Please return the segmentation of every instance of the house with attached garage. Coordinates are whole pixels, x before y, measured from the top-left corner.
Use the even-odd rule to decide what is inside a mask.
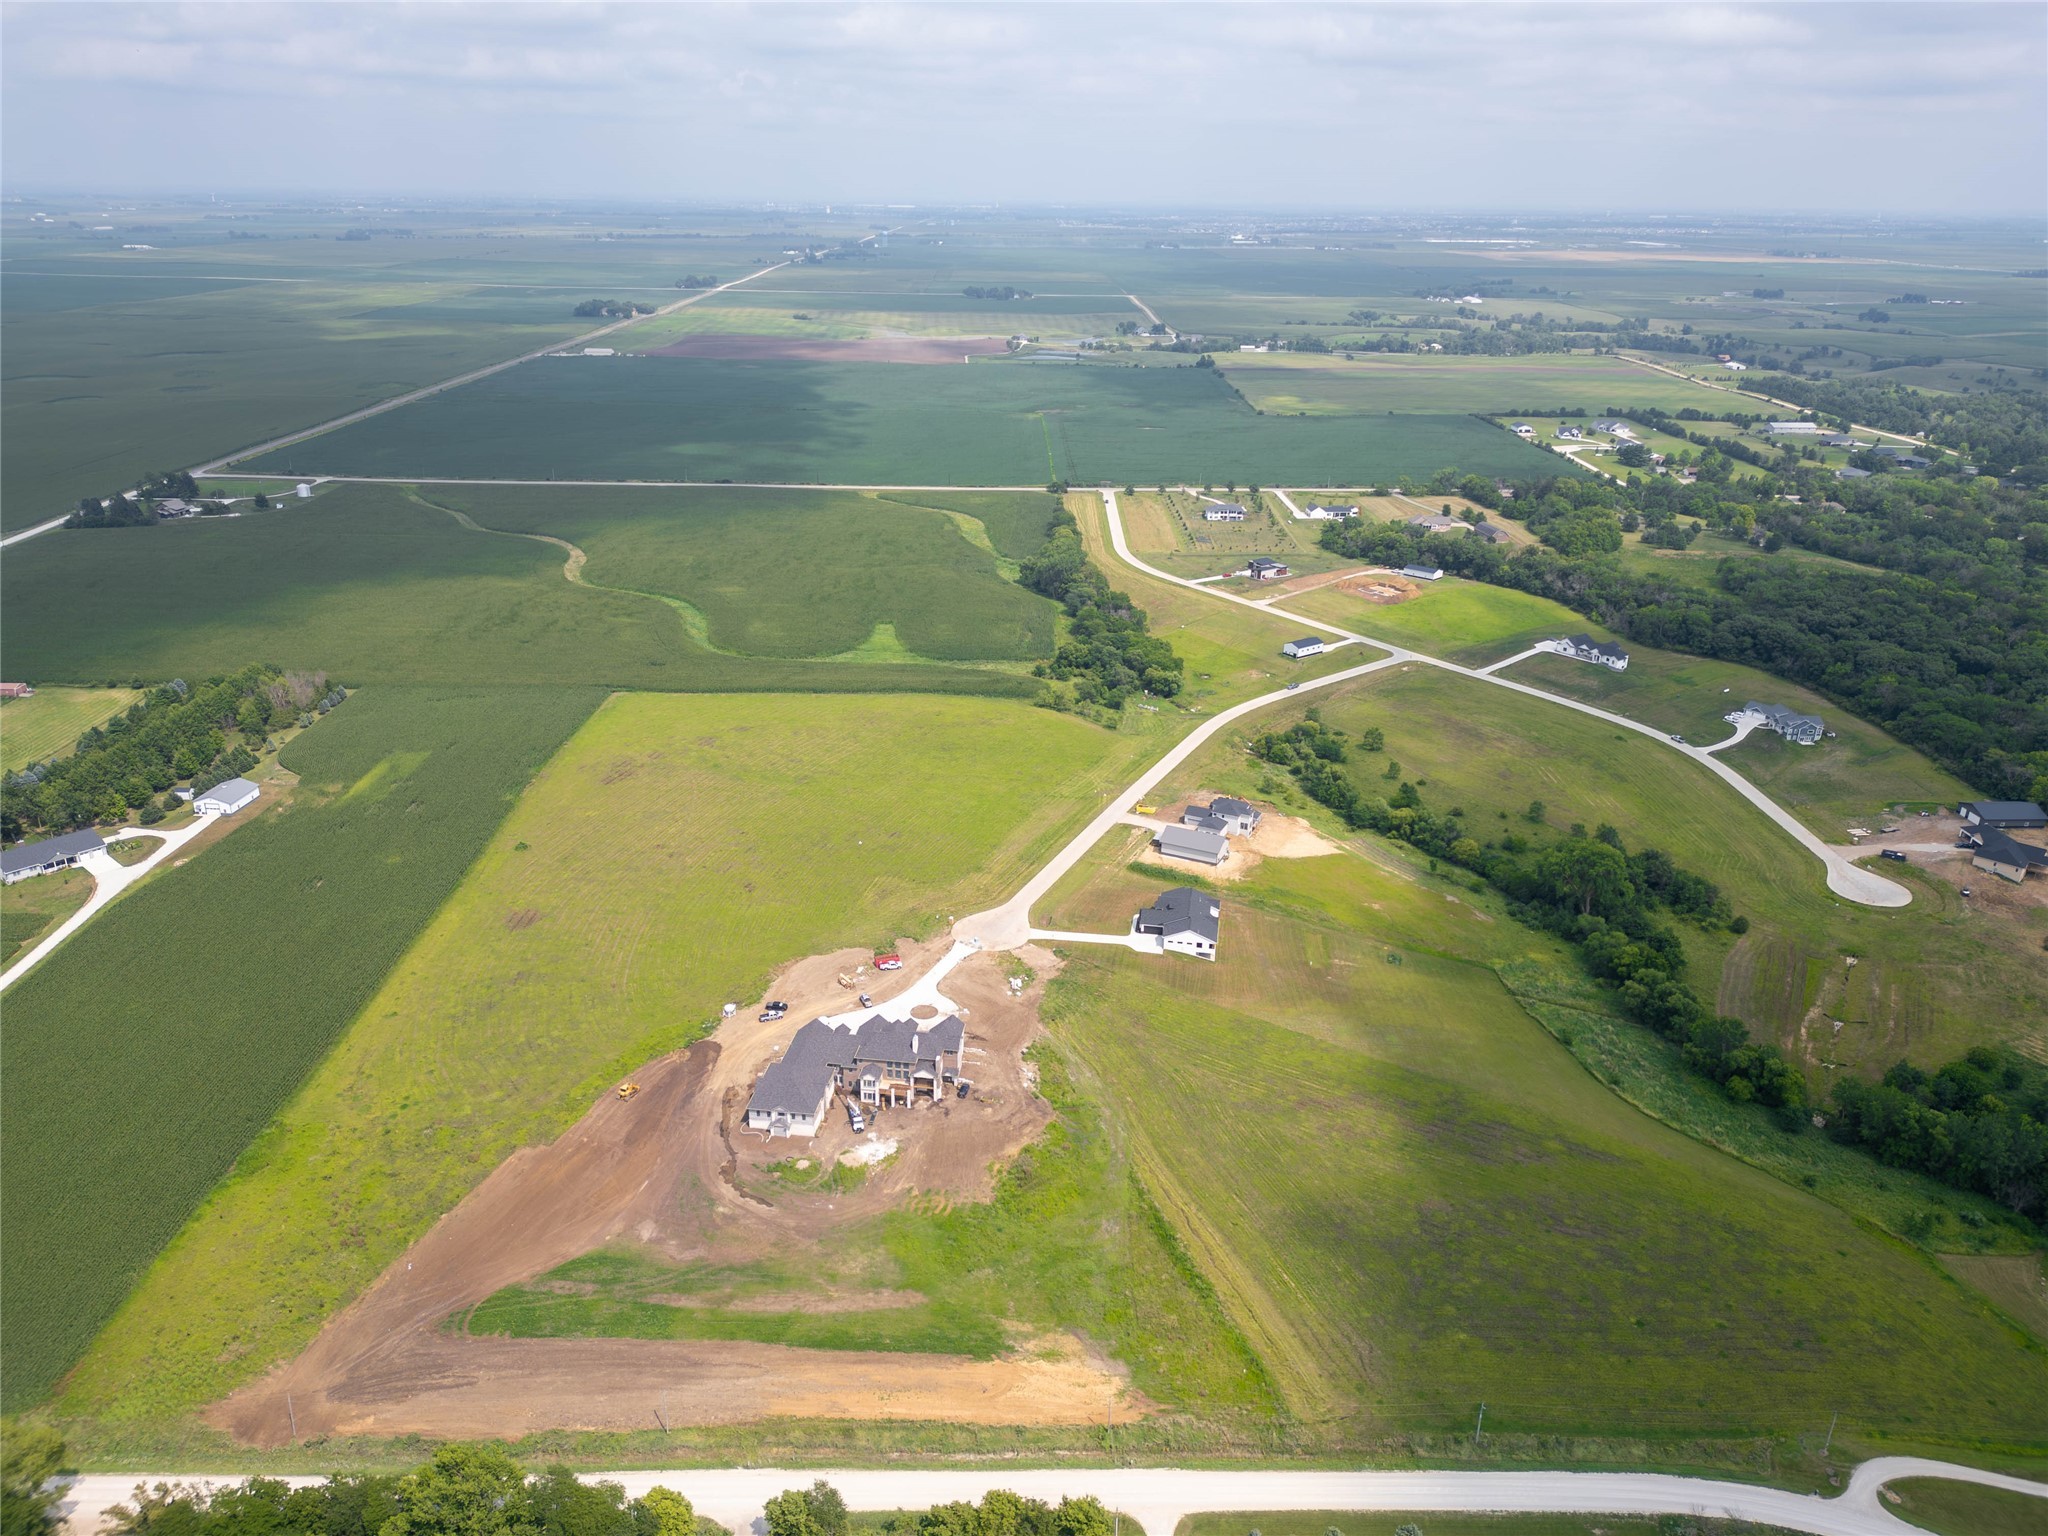
[[[1625,671],[1629,663],[1628,653],[1616,643],[1597,641],[1587,633],[1552,641],[1552,649],[1561,654],[1592,663],[1604,665],[1615,671]]]
[[[1229,502],[1213,502],[1203,505],[1203,516],[1206,521],[1215,522],[1235,521],[1241,522],[1247,519],[1247,508],[1241,504]]]
[[[193,801],[194,810],[199,814],[232,815],[256,800],[260,792],[258,786],[247,779],[237,777],[223,782],[210,789],[197,793]]]
[[[1825,733],[1824,722],[1820,717],[1804,714],[1784,706],[1750,701],[1740,712],[1724,717],[1732,723],[1740,723],[1744,715],[1760,716],[1762,725],[1796,744],[1815,745]]]
[[[1250,560],[1240,572],[1234,573],[1255,580],[1268,580],[1287,578],[1291,573],[1290,568],[1285,564],[1267,557],[1257,557]]]
[[[1469,525],[1454,517],[1436,514],[1424,514],[1407,519],[1407,527],[1426,532],[1440,532],[1465,531]]]
[[[1322,654],[1327,648],[1325,641],[1319,637],[1312,636],[1289,641],[1282,646],[1283,655],[1297,659]]]
[[[1555,429],[1554,435],[1557,439],[1570,441],[1583,440],[1583,430],[1576,425],[1562,424]]]
[[[102,851],[106,845],[98,833],[89,828],[34,843],[23,844],[0,852],[0,880],[7,884],[75,866],[84,854]]]
[[[1151,905],[1135,914],[1131,931],[1135,935],[1152,935],[1159,938],[1163,949],[1214,961],[1220,930],[1220,902],[1214,896],[1189,888],[1177,888],[1164,893]]]
[[[1977,801],[1960,804],[1959,813],[1969,827],[1989,827],[2003,830],[2048,828],[2048,813],[2039,805],[2029,802],[2003,801]]]
[[[1227,796],[1214,798],[1206,807],[1191,804],[1183,813],[1181,820],[1183,827],[1194,827],[1227,835],[1248,835],[1256,829],[1262,818],[1262,812],[1245,800]]]
[[[1340,520],[1355,519],[1359,515],[1357,506],[1341,506],[1312,505],[1295,511],[1294,516],[1297,520]]]
[[[1989,825],[1965,831],[1963,840],[1973,849],[1971,859],[1973,867],[1996,875],[2013,883],[2022,883],[2029,873],[2048,868],[2048,851],[2022,842],[1996,827]]]
[[[956,1015],[924,1024],[874,1013],[857,1026],[839,1026],[817,1018],[799,1029],[780,1059],[770,1064],[757,1080],[745,1117],[746,1128],[771,1136],[813,1136],[821,1128],[835,1093],[842,1091],[869,1106],[904,1104],[941,1098],[946,1086],[961,1081],[964,1056],[964,1024]]]

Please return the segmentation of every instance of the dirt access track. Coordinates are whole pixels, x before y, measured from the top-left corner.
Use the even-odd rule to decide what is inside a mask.
[[[1040,977],[1014,998],[995,956],[971,956],[943,982],[967,1023],[967,1061],[974,1097],[885,1112],[880,1133],[898,1142],[899,1154],[850,1195],[785,1192],[756,1170],[783,1158],[834,1158],[857,1143],[841,1112],[816,1139],[766,1139],[736,1127],[755,1077],[805,1020],[854,1005],[842,975],[886,1004],[946,951],[946,940],[904,950],[904,970],[881,977],[863,950],[809,958],[779,974],[767,994],[792,1004],[785,1020],[761,1025],[748,1007],[709,1037],[636,1073],[641,1092],[628,1102],[609,1092],[555,1144],[516,1152],[396,1262],[298,1357],[207,1410],[207,1420],[245,1442],[268,1447],[325,1435],[517,1436],[544,1429],[642,1429],[667,1424],[723,1424],[786,1416],[1028,1425],[1101,1422],[1107,1408],[1128,1419],[1152,1406],[1127,1388],[1123,1373],[1067,1337],[1027,1339],[1015,1355],[990,1361],[908,1353],[816,1351],[747,1342],[470,1336],[445,1322],[489,1296],[608,1244],[635,1243],[675,1262],[739,1263],[769,1255],[800,1261],[846,1226],[919,1194],[986,1199],[994,1168],[1041,1134],[1052,1112],[1033,1091],[1020,1052],[1038,1032],[1037,1004],[1056,959],[1040,950],[1019,952]]]
[[[733,360],[808,360],[838,362],[869,362],[926,365],[959,364],[971,356],[1002,356],[1009,350],[1006,339],[983,337],[940,338],[882,337],[862,339],[822,339],[733,334],[704,334],[686,337],[666,345],[648,349],[645,355]]]

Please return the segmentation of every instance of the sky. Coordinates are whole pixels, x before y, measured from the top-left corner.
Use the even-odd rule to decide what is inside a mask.
[[[0,183],[7,190],[574,197],[652,202],[813,201],[1319,210],[1656,209],[1952,215],[2048,213],[2048,5],[2015,3],[1580,4],[772,4],[201,3],[35,0],[0,6]]]

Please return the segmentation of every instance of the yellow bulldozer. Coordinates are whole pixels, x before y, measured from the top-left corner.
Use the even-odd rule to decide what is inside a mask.
[[[617,1091],[617,1097],[623,1101],[632,1099],[641,1091],[640,1086],[637,1082],[629,1081],[620,1085]]]

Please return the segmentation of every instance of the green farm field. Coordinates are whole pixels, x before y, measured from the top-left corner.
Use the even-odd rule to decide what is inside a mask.
[[[68,1384],[59,1412],[138,1430],[171,1423],[298,1349],[412,1240],[515,1148],[558,1135],[619,1074],[704,1033],[725,999],[756,996],[774,968],[802,955],[928,933],[1008,892],[1130,771],[1145,742],[1023,704],[962,698],[627,694],[612,697],[539,775],[455,893],[375,993],[350,1011],[355,1024],[161,1258]],[[848,796],[915,814],[848,817]]]
[[[1035,661],[1051,655],[1057,605],[1003,578],[991,534],[963,525],[968,515],[850,492],[723,489],[484,487],[435,485],[421,489],[421,500],[457,510],[489,529],[553,535],[586,552],[579,579],[588,586],[649,594],[686,606],[686,625],[710,647],[730,655],[815,659],[854,651],[885,625],[912,655],[941,662]],[[1037,520],[1040,544],[1056,503],[1044,492],[983,493],[1008,542],[1015,542],[1011,525]]]
[[[686,336],[710,333],[830,339],[858,339],[876,336],[1007,336],[1023,334],[1053,339],[1112,335],[1120,322],[1143,321],[1142,313],[1117,293],[1034,295],[1033,299],[1002,302],[972,299],[960,294],[914,294],[834,291],[768,293],[753,284],[669,315],[647,320],[622,335],[621,344],[640,352]]]
[[[1282,420],[1252,413],[1210,370],[1079,365],[1037,367],[999,360],[960,369],[871,364],[632,357],[541,360],[240,464],[249,472],[468,478],[652,480],[1028,486],[1054,481],[1357,481],[1430,474],[1447,466],[1496,475],[1531,472],[1533,450],[1476,420],[1454,415],[1370,421]]]
[[[153,875],[10,989],[0,1095],[0,1145],[9,1173],[0,1195],[0,1294],[9,1322],[3,1342],[8,1406],[35,1402],[75,1360],[218,1179],[234,1167],[249,1173],[248,1145],[320,1061],[458,883],[528,779],[600,701],[597,690],[364,689],[284,749],[282,761],[299,785],[189,862]]]
[[[1644,1117],[1584,1071],[1516,1002],[1494,969],[1511,961],[1545,968],[1569,963],[1551,944],[1478,898],[1446,902],[1453,887],[1351,853],[1266,863],[1228,891],[1222,945],[1214,966],[1077,946],[1046,1001],[1053,1037],[1091,1070],[1151,1190],[1271,1371],[1289,1410],[1347,1436],[1467,1429],[1481,1400],[1491,1429],[1559,1434],[1807,1433],[1837,1412],[1860,1433],[1924,1433],[1958,1441],[2038,1439],[2044,1396],[2037,1348],[1920,1253],[1860,1226],[1842,1211]],[[1099,929],[1142,905],[1159,887],[1123,869],[1121,849],[1101,849],[1048,905],[1057,925]]]
[[[124,688],[81,688],[44,685],[29,697],[0,701],[0,772],[12,773],[32,763],[69,755],[81,735],[126,709],[142,696],[139,690]]]
[[[784,620],[783,658],[728,655],[712,649],[700,614],[623,559],[614,575],[629,592],[564,578],[568,551],[539,537],[491,535],[395,486],[331,486],[311,501],[231,520],[48,534],[17,547],[0,576],[0,633],[11,661],[33,676],[68,678],[203,676],[232,669],[254,654],[288,666],[317,666],[348,682],[566,684],[695,691],[755,688],[862,692],[907,689],[1028,695],[1033,683],[1001,671],[940,665],[901,666],[909,651],[829,664],[787,658],[788,651],[862,644],[880,621],[901,622],[905,635],[988,654],[959,618],[965,598],[1008,620],[1010,656],[1049,650],[1051,606],[998,578],[996,556],[975,548],[943,513],[868,502],[906,560],[901,569],[879,569],[834,511],[806,525],[802,493],[791,493],[781,526],[834,547],[850,541],[873,589],[847,595],[829,568],[775,559],[734,524],[724,561],[674,542],[718,519],[641,520],[605,508],[661,506],[664,492],[494,491],[537,521],[608,528],[633,559],[656,547],[658,569],[748,635],[747,613],[754,604]],[[804,613],[789,596],[857,603],[852,625],[836,610]],[[453,506],[468,488],[433,487],[434,497]],[[927,601],[911,608],[891,589],[908,590]],[[476,500],[487,523],[495,503]]]
[[[1494,357],[1360,353],[1350,360],[1329,354],[1272,352],[1224,354],[1218,361],[1228,377],[1259,410],[1270,414],[1357,415],[1514,412],[1578,408],[1601,412],[1647,406],[1674,412],[1687,407],[1705,410],[1725,408],[1727,398],[1688,381],[1658,374],[1611,356],[1552,354]]]
[[[1614,639],[1608,631],[1546,598],[1449,575],[1434,583],[1416,583],[1418,595],[1398,603],[1377,603],[1329,586],[1284,601],[1285,608],[1469,666],[1481,666],[1511,655],[1542,639],[1590,631],[1599,639]]]

